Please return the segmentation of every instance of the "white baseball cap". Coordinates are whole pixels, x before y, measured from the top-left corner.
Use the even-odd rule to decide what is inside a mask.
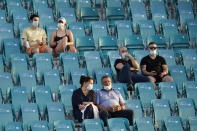
[[[64,22],[62,23],[66,24],[66,19],[64,17],[60,17],[58,20],[58,22]]]

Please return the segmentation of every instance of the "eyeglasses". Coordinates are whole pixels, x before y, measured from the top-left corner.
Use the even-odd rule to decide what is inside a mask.
[[[153,50],[157,49],[157,47],[149,47],[149,49]]]

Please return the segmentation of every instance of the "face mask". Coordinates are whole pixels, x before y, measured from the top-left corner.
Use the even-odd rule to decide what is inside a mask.
[[[90,83],[87,87],[87,90],[92,90],[93,89],[93,85],[91,84]]]
[[[109,90],[113,87],[110,85],[108,86],[104,86],[105,91],[106,90]]]
[[[121,59],[125,59],[126,55],[126,53],[122,53],[121,57],[123,58]]]
[[[59,24],[57,25],[59,29],[60,28],[64,28],[64,24],[57,23]]]
[[[38,21],[33,21],[32,25],[35,27],[38,27]]]
[[[154,55],[158,52],[156,50],[148,52],[151,54],[149,55]]]

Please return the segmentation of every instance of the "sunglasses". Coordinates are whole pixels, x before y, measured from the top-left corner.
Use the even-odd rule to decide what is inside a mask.
[[[149,49],[153,50],[157,49],[157,47],[149,47]]]

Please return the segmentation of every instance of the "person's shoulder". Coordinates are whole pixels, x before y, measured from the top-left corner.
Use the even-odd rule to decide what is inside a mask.
[[[165,58],[161,56],[157,55],[157,59],[164,60],[165,60]]]
[[[73,92],[73,95],[75,93],[79,93],[81,90],[79,87],[77,90],[76,88]]]
[[[115,89],[112,89],[113,92],[119,95],[120,94],[119,90]]]
[[[45,32],[45,30],[43,28],[39,27],[37,29],[38,31],[42,31]]]
[[[145,56],[140,60],[143,61],[149,59],[149,55]]]
[[[28,27],[24,29],[24,32],[30,31],[31,29],[31,27]]]

